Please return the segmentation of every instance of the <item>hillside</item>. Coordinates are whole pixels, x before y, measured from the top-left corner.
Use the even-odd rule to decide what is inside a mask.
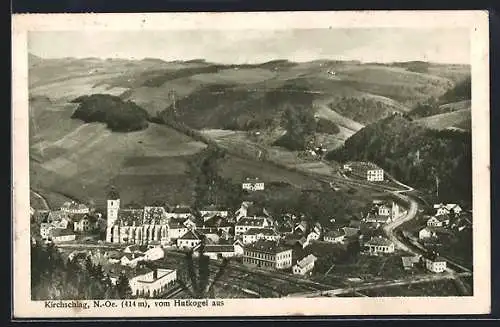
[[[429,116],[416,120],[415,123],[420,124],[429,128],[439,130],[454,128],[462,129],[467,131],[471,131],[471,114],[470,109],[463,109],[451,112]]]
[[[346,141],[344,146],[327,154],[328,159],[343,162],[352,160],[371,161],[383,168],[400,180],[431,195],[436,194],[436,179],[439,179],[439,201],[458,201],[465,202],[470,204],[472,199],[472,181],[471,134],[467,132],[451,131],[438,131],[429,129],[398,115],[394,115],[367,126],[351,137]]]
[[[283,182],[295,189],[314,188],[309,178],[276,165],[271,166],[261,159],[266,158],[287,167],[328,174],[334,169],[326,163],[299,158],[298,152],[272,144],[289,131],[298,134],[299,144],[310,137],[323,144],[330,150],[337,148],[349,137],[364,127],[393,112],[406,112],[413,102],[444,94],[457,78],[468,71],[445,66],[431,67],[426,73],[408,71],[404,67],[323,60],[301,63],[278,60],[254,65],[221,65],[199,60],[167,62],[153,58],[139,60],[84,58],[45,59],[30,55],[29,61],[30,129],[30,176],[33,189],[46,196],[51,204],[60,203],[68,198],[97,201],[102,199],[109,184],[123,189],[125,203],[132,201],[148,203],[158,200],[176,203],[191,201],[199,179],[190,173],[193,162],[198,162],[207,144],[162,124],[144,122],[146,115],[143,110],[137,110],[141,129],[120,134],[106,127],[107,119],[72,119],[73,113],[81,111],[73,100],[83,96],[87,114],[97,107],[99,114],[108,115],[108,108],[143,108],[152,120],[158,122],[158,114],[169,121],[174,119],[203,132],[223,147],[240,155],[230,155],[218,162],[222,186],[229,180],[237,184],[245,176],[256,176],[274,182]],[[309,122],[316,121],[314,128],[297,133],[298,119],[284,119],[287,109],[296,113],[299,109]],[[96,95],[103,101],[94,102]]]

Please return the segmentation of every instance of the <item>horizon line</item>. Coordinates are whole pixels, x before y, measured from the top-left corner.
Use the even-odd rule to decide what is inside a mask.
[[[471,66],[471,63],[455,62],[426,61],[421,59],[393,61],[365,61],[358,59],[348,59],[344,58],[340,59],[326,58],[320,58],[301,61],[284,58],[270,59],[272,60],[253,62],[235,62],[231,63],[214,61],[203,58],[180,59],[168,60],[156,57],[125,57],[127,56],[119,57],[100,57],[92,56],[78,57],[72,56],[50,57],[45,57],[28,51],[28,55],[36,57],[42,60],[58,60],[65,59],[84,60],[95,59],[103,61],[114,60],[140,61],[151,60],[157,60],[165,63],[194,62],[204,62],[208,64],[229,65],[259,65],[279,61],[285,61],[291,63],[308,63],[318,61],[347,62],[358,62],[364,64],[392,64],[416,62],[441,65],[454,65]]]

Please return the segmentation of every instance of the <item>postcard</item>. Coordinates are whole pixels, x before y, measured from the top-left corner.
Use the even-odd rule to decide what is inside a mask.
[[[14,14],[12,26],[13,90],[13,305],[14,318],[232,317],[289,316],[482,314],[490,312],[489,39],[487,11],[334,11],[314,12],[100,14]]]

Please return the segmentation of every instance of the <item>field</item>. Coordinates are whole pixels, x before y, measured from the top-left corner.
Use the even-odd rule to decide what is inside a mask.
[[[46,190],[84,201],[93,201],[99,205],[105,198],[105,193],[110,185],[114,185],[123,190],[123,202],[127,203],[133,200],[137,202],[171,199],[172,201],[189,202],[191,195],[190,182],[186,174],[191,157],[206,147],[203,143],[197,142],[165,126],[152,124],[145,130],[126,134],[113,133],[106,129],[103,124],[81,124],[75,129],[58,140],[51,142],[49,137],[44,137],[44,141],[33,144],[31,148],[31,155],[38,159],[31,161],[30,174],[32,187],[42,193]],[[58,129],[53,130],[59,134]]]
[[[471,126],[471,113],[470,109],[462,109],[451,112],[435,115],[423,118],[418,120],[417,122],[429,128],[441,130],[441,129],[452,128],[458,128],[466,130],[470,130]]]

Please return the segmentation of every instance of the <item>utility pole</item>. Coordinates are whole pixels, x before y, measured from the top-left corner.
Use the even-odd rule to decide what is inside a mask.
[[[172,101],[172,113],[174,117],[177,116],[176,100],[177,96],[176,95],[176,91],[174,90],[170,90],[169,93],[169,97]]]

